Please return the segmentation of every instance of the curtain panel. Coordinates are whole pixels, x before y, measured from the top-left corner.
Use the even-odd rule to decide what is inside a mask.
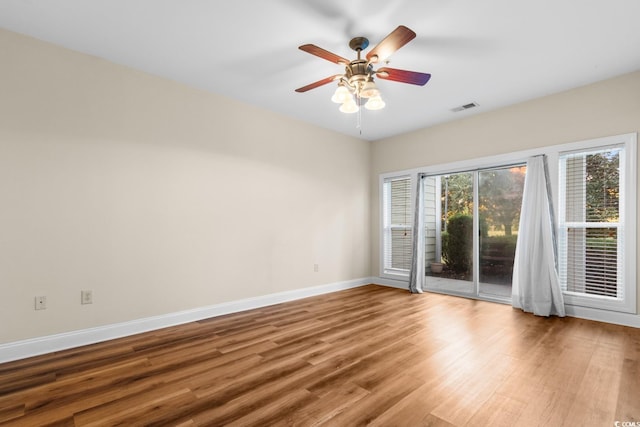
[[[556,267],[556,258],[553,209],[546,163],[546,156],[536,156],[528,159],[526,173],[513,272],[512,303],[513,307],[541,316],[548,316],[552,315],[565,316],[565,310],[562,292]]]
[[[425,265],[425,234],[424,211],[424,184],[425,174],[418,174],[417,180],[415,201],[414,208],[414,220],[412,246],[412,258],[409,285],[409,289],[411,293],[422,293],[425,288],[426,274]]]

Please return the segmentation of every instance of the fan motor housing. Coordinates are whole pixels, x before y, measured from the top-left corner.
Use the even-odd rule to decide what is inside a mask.
[[[372,72],[373,68],[372,64],[368,64],[368,60],[363,59],[352,61],[349,65],[345,67],[345,74],[350,84],[354,85],[361,82],[363,83],[367,81]]]

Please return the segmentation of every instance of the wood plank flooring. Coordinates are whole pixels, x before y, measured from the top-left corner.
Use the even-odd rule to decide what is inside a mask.
[[[254,426],[288,425],[297,426],[325,425],[332,426],[614,426],[614,421],[640,421],[640,330],[573,318],[539,318],[502,305],[435,294],[412,295],[402,290],[372,285],[211,319],[111,341],[0,365],[0,425],[41,426],[169,425]]]

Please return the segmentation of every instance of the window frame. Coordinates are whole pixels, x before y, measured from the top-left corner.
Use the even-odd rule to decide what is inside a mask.
[[[416,175],[406,171],[402,171],[397,173],[385,174],[380,176],[380,209],[381,236],[380,241],[381,245],[380,250],[380,275],[387,278],[406,281],[409,277],[409,271],[407,270],[394,268],[386,265],[387,259],[391,259],[387,255],[390,243],[391,231],[398,228],[412,230],[414,219],[414,201],[412,196],[415,192],[416,180]],[[385,190],[385,185],[393,180],[410,179],[410,186],[409,207],[410,211],[409,225],[402,226],[391,224],[387,224],[387,219],[391,219],[391,205],[386,205]]]
[[[563,155],[583,152],[587,153],[595,150],[622,147],[623,151],[620,160],[620,167],[623,176],[619,184],[619,192],[621,196],[619,211],[619,222],[622,228],[618,243],[623,249],[622,267],[619,272],[622,276],[620,280],[623,286],[623,298],[618,298],[596,295],[587,295],[570,291],[562,291],[566,305],[578,306],[625,313],[637,314],[636,249],[636,224],[637,220],[636,211],[636,191],[631,190],[637,185],[637,137],[635,133],[600,138],[563,145],[555,154],[554,164],[556,171],[552,176],[555,180],[552,187],[557,190],[553,201],[558,208],[556,223],[556,230],[560,236],[562,220],[561,198],[564,192],[560,184],[560,157]],[[558,253],[558,260],[563,257]]]

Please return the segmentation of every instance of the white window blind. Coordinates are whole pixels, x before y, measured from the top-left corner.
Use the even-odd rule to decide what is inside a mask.
[[[412,222],[411,183],[410,177],[386,178],[383,185],[384,220],[384,251],[383,255],[384,273],[408,275],[411,265]]]
[[[624,217],[623,213],[624,199],[624,146],[615,146],[578,152],[566,153],[559,155],[560,167],[559,233],[558,238],[559,272],[562,289],[567,293],[596,298],[604,298],[624,300],[625,288],[623,269],[624,251]]]

